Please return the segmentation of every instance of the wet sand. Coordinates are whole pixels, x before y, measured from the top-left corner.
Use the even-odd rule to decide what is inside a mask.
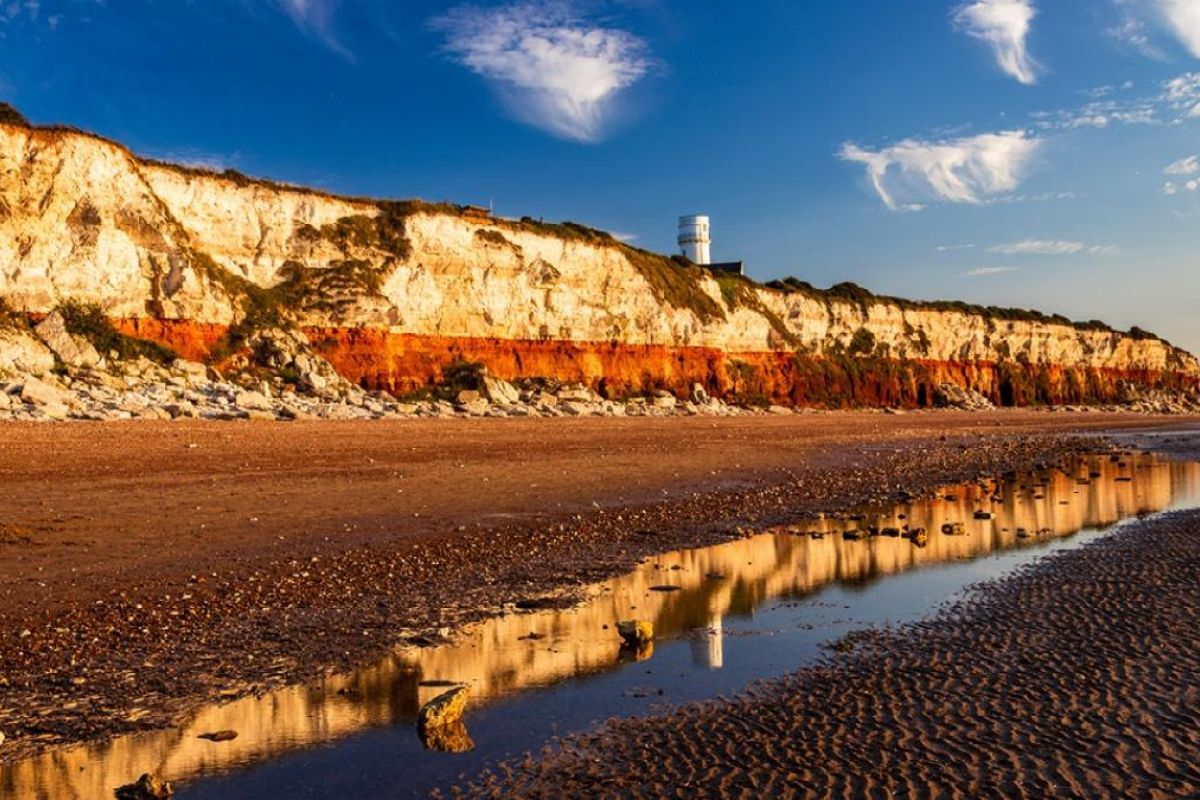
[[[1200,672],[1200,512],[1187,511],[1129,524],[1083,548],[1050,557],[1009,578],[989,584],[929,622],[851,635],[820,665],[754,688],[735,700],[697,704],[655,717],[612,721],[596,733],[572,738],[540,760],[508,765],[465,787],[467,795],[495,797],[793,797],[1195,797],[1200,794],[1200,692],[1195,679]]]
[[[0,759],[7,763],[46,747],[167,725],[207,701],[256,693],[375,659],[396,643],[436,642],[464,623],[496,613],[501,603],[549,595],[569,604],[580,585],[625,571],[647,554],[728,539],[736,526],[776,523],[991,472],[1043,463],[1080,446],[1055,434],[1066,430],[1181,423],[1145,417],[997,412],[905,415],[847,414],[752,419],[463,421],[293,424],[136,424],[3,427],[0,431],[0,473],[6,497],[0,524],[0,729],[6,736]]]

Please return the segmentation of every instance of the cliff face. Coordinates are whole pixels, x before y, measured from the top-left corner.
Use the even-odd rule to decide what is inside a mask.
[[[799,289],[775,290],[671,261],[577,226],[474,217],[455,207],[359,200],[139,160],[119,145],[72,131],[0,124],[0,295],[13,308],[44,314],[66,299],[97,303],[129,333],[165,343],[191,358],[207,356],[232,329],[283,322],[305,328],[319,350],[348,377],[368,387],[407,392],[435,380],[453,359],[480,360],[501,377],[541,376],[584,381],[613,394],[663,387],[685,392],[696,381],[718,395],[829,405],[857,403],[928,404],[936,383],[953,382],[1008,404],[1114,399],[1129,387],[1195,387],[1200,374],[1196,358],[1162,341],[1030,314],[1010,314]]]

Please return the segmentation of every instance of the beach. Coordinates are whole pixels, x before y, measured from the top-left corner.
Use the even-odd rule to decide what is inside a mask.
[[[590,734],[569,737],[538,758],[507,764],[463,788],[468,796],[555,797],[1100,797],[1194,797],[1200,790],[1200,771],[1193,756],[1199,743],[1200,697],[1193,678],[1200,666],[1200,600],[1195,579],[1200,569],[1200,511],[1184,511],[1128,522],[1081,548],[1045,558],[1005,578],[982,585],[929,620],[898,627],[860,631],[835,643],[821,663],[782,679],[753,686],[734,699],[692,704],[657,716],[611,721]]]

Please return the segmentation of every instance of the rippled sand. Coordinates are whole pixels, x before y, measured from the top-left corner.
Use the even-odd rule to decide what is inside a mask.
[[[1194,797],[1200,794],[1200,689],[1195,681],[1200,672],[1200,513],[1192,510],[1132,524],[1084,548],[1058,555],[991,587],[976,602],[951,609],[934,622],[857,638],[851,651],[733,701],[694,705],[662,717],[611,722],[597,734],[576,738],[542,761],[507,767],[468,788],[475,795],[535,797],[866,797]]]

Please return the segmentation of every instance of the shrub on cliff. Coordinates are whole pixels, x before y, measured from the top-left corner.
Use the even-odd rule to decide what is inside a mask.
[[[0,297],[0,329],[8,329],[21,330],[29,327],[29,322],[26,315],[18,311],[10,305],[6,298]]]
[[[470,362],[463,360],[455,360],[442,369],[442,380],[435,389],[435,394],[439,399],[451,400],[457,397],[460,392],[466,390],[478,391],[482,389],[483,381],[487,371],[485,365],[479,362]]]
[[[31,123],[11,104],[0,102],[0,124],[6,124],[24,127],[29,127]]]
[[[117,330],[102,309],[97,304],[66,300],[56,309],[63,318],[66,329],[70,334],[86,339],[102,354],[116,353],[121,360],[143,357],[159,363],[170,363],[178,357],[175,352],[161,344],[128,336]]]
[[[876,345],[876,339],[873,333],[863,326],[856,330],[851,339],[848,349],[848,353],[852,356],[869,355],[874,352]]]

